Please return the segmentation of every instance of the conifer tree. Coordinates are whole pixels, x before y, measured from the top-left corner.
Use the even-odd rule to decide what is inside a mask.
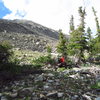
[[[96,25],[97,31],[97,36],[100,36],[100,28],[98,18],[96,14],[96,12],[93,6],[92,8],[95,18]]]
[[[67,64],[67,42],[66,38],[62,32],[63,31],[59,30],[59,42],[57,46],[57,52],[61,54],[65,59],[65,60]]]
[[[85,18],[86,13],[84,8],[84,10],[82,10],[82,7],[79,7],[80,22],[80,24],[77,29],[73,30],[70,34],[71,34],[69,46],[68,45],[70,53],[71,54],[75,56],[76,55],[78,59],[78,63],[80,64],[80,63],[84,62],[85,58],[84,60],[84,52],[86,48],[87,50],[87,43],[85,33],[85,29],[84,31],[85,25],[85,20],[84,22]]]
[[[74,31],[75,28],[74,23],[74,18],[72,14],[70,21],[69,25],[70,23],[70,33]]]
[[[94,40],[95,44],[94,47],[96,51],[95,54],[96,54],[100,53],[100,27],[97,15],[96,16],[96,12],[93,6],[92,8],[95,18],[96,25],[97,31],[96,38]]]
[[[86,45],[88,45],[88,49],[89,57],[91,58],[93,56],[94,52],[94,46],[93,48],[94,44],[92,34],[92,32],[89,26],[87,29],[87,40],[88,44]]]
[[[85,28],[85,17],[86,13],[84,8],[83,10],[82,7],[81,7],[80,6],[78,11],[80,16],[80,20],[79,31],[84,32],[86,31],[84,30]]]
[[[87,37],[90,42],[91,42],[93,38],[92,37],[92,32],[90,27],[88,27],[87,30]]]
[[[69,25],[70,27],[69,33],[70,35],[70,39],[68,45],[68,51],[69,55],[74,55],[75,53],[75,49],[73,47],[74,43],[73,45],[74,41],[73,39],[74,39],[73,35],[74,36],[75,29],[74,22],[74,18],[72,14]]]

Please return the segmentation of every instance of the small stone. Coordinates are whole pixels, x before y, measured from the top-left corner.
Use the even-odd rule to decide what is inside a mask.
[[[36,42],[36,45],[39,45],[39,42]]]
[[[78,98],[78,95],[74,95],[75,98]]]
[[[47,75],[50,77],[54,77],[54,75],[50,73]]]
[[[53,83],[55,81],[53,80],[46,80],[50,83]]]
[[[56,82],[55,85],[58,86],[61,84],[58,82]]]
[[[32,100],[38,100],[40,99],[36,97],[32,97]]]
[[[35,78],[35,81],[43,81],[43,75],[39,75],[39,76]]]
[[[7,100],[7,98],[3,96],[2,95],[1,100]]]
[[[19,90],[18,94],[20,97],[29,96],[32,94],[33,90],[33,88],[31,86],[30,88],[26,88]]]
[[[88,100],[91,100],[91,97],[86,95],[85,93],[83,96],[84,97]]]
[[[78,95],[74,95],[72,98],[72,100],[75,100],[79,99]]]
[[[46,97],[42,94],[40,94],[40,97],[41,99],[44,98]]]
[[[58,97],[62,97],[64,94],[65,93],[57,93]]]
[[[35,92],[34,93],[33,91],[32,96],[35,96]]]
[[[100,97],[96,97],[98,98],[95,98],[95,100],[100,100]]]
[[[17,97],[18,93],[17,92],[15,93],[11,93],[9,96],[13,98]]]
[[[53,88],[49,86],[44,86],[44,90],[49,90],[47,91],[53,90]]]
[[[2,95],[2,93],[0,93],[0,98]]]
[[[52,93],[48,93],[47,96],[48,97],[57,97],[57,92],[50,92]]]
[[[45,89],[49,88],[49,86],[44,86],[44,90]]]
[[[0,100],[1,100],[2,94],[0,92]]]

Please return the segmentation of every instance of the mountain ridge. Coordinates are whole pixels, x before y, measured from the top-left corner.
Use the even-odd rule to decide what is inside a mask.
[[[54,30],[43,26],[34,22],[25,20],[14,20],[0,19],[0,41],[6,40],[10,42],[13,46],[15,48],[25,49],[29,49],[35,51],[41,51],[41,52],[45,50],[45,49],[48,44],[52,46],[53,48],[54,46],[58,41],[58,36],[59,38],[58,34],[59,35],[57,31]]]
[[[14,20],[0,19],[0,32],[4,32],[6,30],[8,32],[13,32],[22,33],[31,34],[40,35],[44,35],[48,36],[52,38],[58,39],[58,32],[54,30],[41,25],[31,21],[27,20],[20,20],[18,19]]]

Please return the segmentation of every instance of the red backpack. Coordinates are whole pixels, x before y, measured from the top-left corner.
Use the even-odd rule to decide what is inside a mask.
[[[61,57],[60,60],[60,62],[65,62],[65,61],[64,57]]]

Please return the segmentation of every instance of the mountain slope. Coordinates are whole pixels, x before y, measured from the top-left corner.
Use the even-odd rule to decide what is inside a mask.
[[[10,33],[10,32],[21,33],[30,34],[39,35],[43,36],[44,35],[48,36],[52,38],[58,39],[58,32],[43,26],[38,24],[31,21],[23,20],[10,20],[0,19],[0,32],[4,32],[5,30]]]
[[[30,49],[34,51],[41,51],[41,52],[45,50],[46,45],[49,44],[53,47],[57,42],[58,40],[58,32],[54,30],[48,28],[38,24],[31,21],[23,20],[12,20],[0,19],[0,41],[6,40],[10,42],[13,46],[13,47],[23,49]]]

